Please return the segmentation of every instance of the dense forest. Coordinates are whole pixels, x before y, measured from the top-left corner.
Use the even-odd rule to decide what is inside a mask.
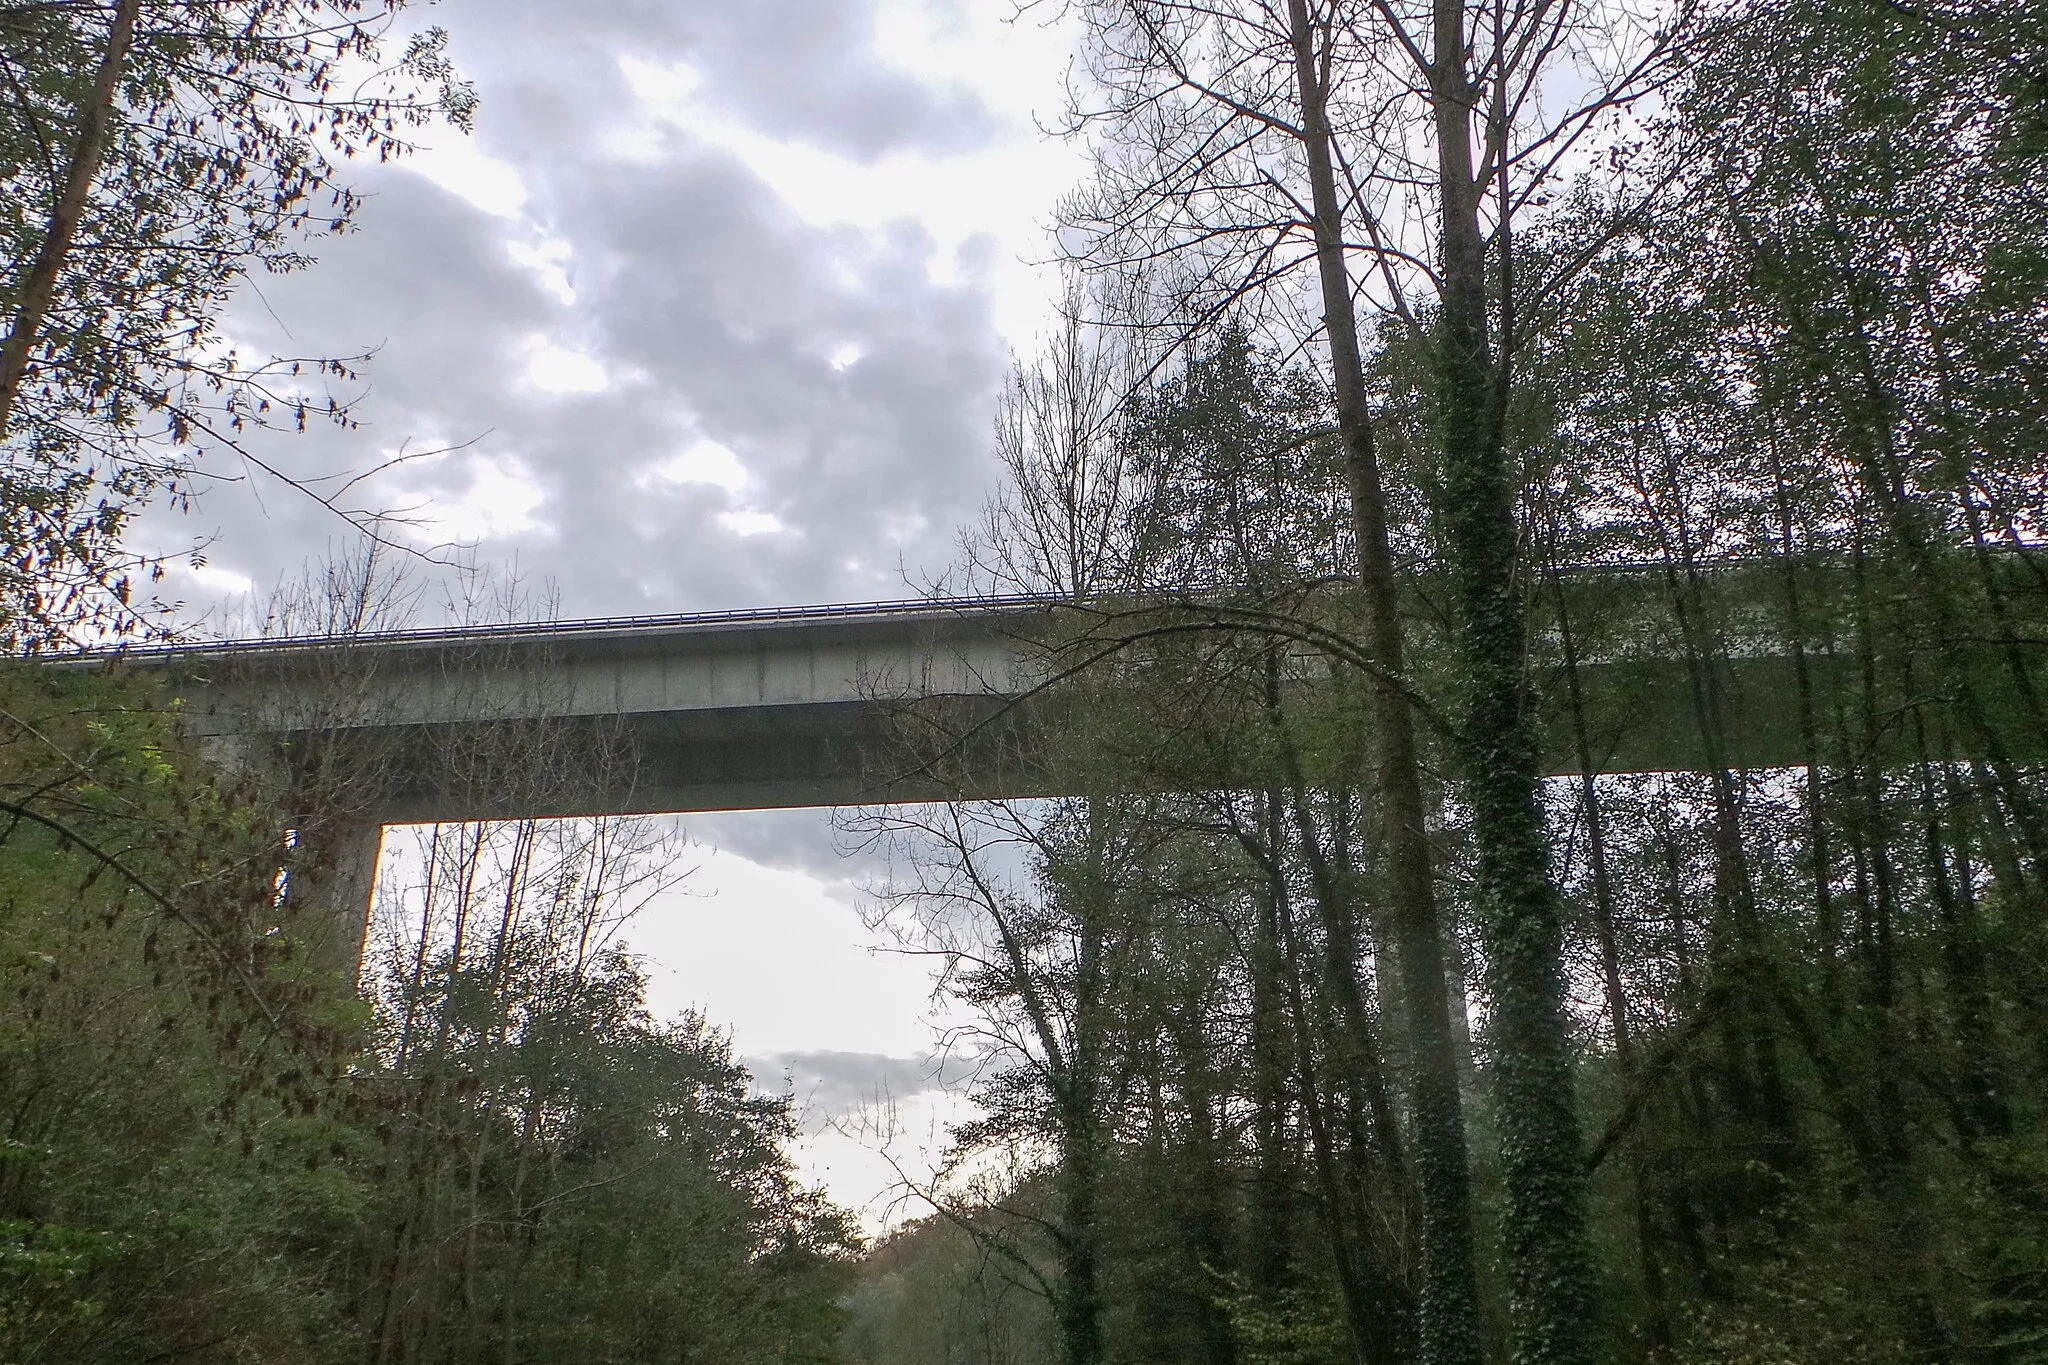
[[[942,962],[977,1107],[914,1220],[864,1251],[845,1217],[791,1178],[788,1105],[757,1096],[712,1027],[650,1020],[640,976],[609,940],[671,853],[634,823],[443,827],[385,905],[359,994],[331,968],[279,796],[212,770],[142,683],[12,664],[4,675],[0,951],[0,1360],[520,1360],[1529,1364],[2048,1361],[2048,9],[2018,0],[1746,0],[1647,8],[1534,0],[1069,0],[1078,43],[1068,124],[1095,171],[1059,211],[1067,326],[1007,386],[993,439],[1005,476],[945,590],[1058,602],[1029,641],[1046,683],[1012,716],[1052,798],[845,811],[843,831],[895,855],[874,919]],[[325,27],[312,0],[0,4],[12,78],[0,102],[10,259],[0,393],[8,485],[0,628],[17,655],[159,626],[122,545],[122,513],[255,423],[308,416],[203,345],[207,322],[250,261],[291,269],[298,235],[343,221],[351,203],[292,100],[333,101],[329,152],[384,149],[412,119],[466,118],[472,102],[433,35],[408,46],[385,88],[343,97],[332,70],[375,31]],[[904,754],[942,778],[989,718],[936,703],[905,715]]]
[[[1075,625],[1050,645],[1062,801],[872,813],[853,823],[915,857],[920,872],[888,909],[904,933],[949,952],[976,1043],[1011,1063],[987,1073],[958,1154],[1035,1153],[1016,1179],[941,1184],[936,1211],[871,1254],[849,1347],[859,1361],[2020,1361],[2048,1359],[2042,823],[2043,515],[2048,495],[2048,32],[2039,6],[1787,2],[1638,16],[1536,5],[1088,4],[1074,131],[1094,139],[1099,175],[1064,210],[1061,240],[1078,278],[1068,333],[1016,375],[998,431],[1010,485],[966,545],[966,584],[1064,597]]]

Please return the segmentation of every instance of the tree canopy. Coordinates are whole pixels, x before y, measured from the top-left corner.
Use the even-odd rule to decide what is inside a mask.
[[[346,230],[358,208],[346,163],[404,155],[414,129],[441,117],[466,126],[476,99],[445,59],[446,32],[429,28],[393,39],[403,0],[6,0],[0,9],[0,244],[8,266],[0,287],[0,441],[5,517],[0,524],[0,641],[10,652],[62,643],[84,632],[130,632],[154,620],[119,533],[128,510],[149,497],[182,497],[207,450],[253,458],[240,439],[250,426],[347,419],[353,364],[347,357],[245,357],[218,328],[225,303],[249,273],[291,271],[308,264],[307,239]]]
[[[906,890],[973,885],[930,944],[962,956],[961,997],[1010,1049],[960,1140],[1038,1153],[1007,1186],[931,1190],[946,1217],[879,1252],[856,1314],[883,1323],[914,1275],[946,1304],[906,1336],[1009,1360],[2023,1361],[2041,1359],[2042,907],[2043,393],[2041,27],[2035,6],[1751,3],[1634,12],[1590,5],[1102,2],[1087,4],[1073,130],[1094,140],[1099,170],[1062,225],[1098,338],[1139,381],[1093,448],[1097,485],[1117,481],[1110,578],[1053,661],[1092,659],[1088,714],[1055,748],[1084,797],[950,818],[880,817],[938,870]],[[1049,442],[994,508],[1020,564],[1074,525],[1072,447]],[[1020,849],[1029,872],[1003,880],[991,839],[957,837],[964,822]],[[1682,718],[1645,745],[1656,696]]]

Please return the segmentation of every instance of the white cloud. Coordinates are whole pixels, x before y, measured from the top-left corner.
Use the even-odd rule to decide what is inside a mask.
[[[891,943],[867,929],[846,891],[806,872],[770,867],[732,852],[698,848],[691,855],[699,866],[688,887],[665,895],[640,913],[625,935],[632,946],[654,959],[649,984],[650,1005],[660,1018],[694,1007],[731,1032],[736,1050],[752,1056],[826,1049],[900,1056],[923,1055],[933,1038],[920,1006],[932,987],[929,962],[890,951]]]
[[[438,129],[402,166],[496,217],[516,218],[529,200],[529,190],[518,169],[510,163],[485,154],[470,137]]]
[[[831,1115],[826,1123],[811,1122],[790,1149],[800,1181],[827,1188],[838,1202],[856,1212],[867,1235],[878,1236],[908,1220],[930,1214],[931,1207],[905,1184],[930,1185],[947,1149],[949,1130],[974,1115],[975,1109],[962,1093],[930,1091],[907,1097],[880,1096],[875,1104]],[[772,1086],[778,1078],[766,1074],[755,1079]],[[795,1096],[801,1106],[804,1096],[800,1089]]]
[[[413,506],[402,522],[411,538],[424,543],[473,542],[535,530],[540,524],[533,514],[547,501],[544,490],[518,461],[502,457],[472,456],[464,467],[468,485],[460,488],[421,491],[400,504]]]
[[[902,71],[928,80],[934,72],[974,72],[974,92],[994,105],[1002,120],[994,143],[942,154],[911,146],[865,161],[794,138],[770,135],[712,104],[699,74],[687,62],[661,63],[630,55],[619,58],[620,73],[640,105],[641,121],[614,131],[616,149],[635,158],[659,158],[673,132],[729,152],[765,181],[805,223],[818,227],[852,227],[872,232],[899,221],[914,221],[941,247],[930,266],[933,283],[948,285],[984,277],[994,296],[996,327],[1015,346],[1027,349],[1046,327],[1057,287],[1047,232],[1056,203],[1086,170],[1082,149],[1043,136],[1039,120],[1056,115],[1063,93],[1058,81],[1069,38],[1066,27],[1023,21],[1010,25],[981,12],[939,23],[928,5],[901,0],[883,7],[876,50]]]
[[[745,538],[765,535],[782,534],[789,532],[792,528],[775,514],[755,509],[738,509],[718,514],[717,521],[734,535]]]
[[[569,268],[573,258],[573,246],[567,240],[540,232],[532,241],[511,241],[506,244],[507,255],[517,264],[531,272],[537,282],[561,304],[572,307],[576,302],[576,293],[569,275]]]
[[[185,579],[196,585],[198,589],[214,598],[251,595],[254,591],[254,581],[247,575],[212,564],[193,565],[189,561],[175,559],[165,562],[166,575],[174,580]]]
[[[932,529],[928,518],[916,510],[889,514],[882,519],[882,535],[890,544],[900,547],[907,547],[920,542]]]
[[[730,494],[740,494],[754,481],[735,453],[729,447],[708,439],[699,439],[684,451],[655,468],[654,473],[660,478],[676,484],[705,484],[720,488]]]
[[[555,395],[572,395],[598,393],[611,387],[611,380],[603,364],[593,356],[573,350],[541,337],[533,337],[528,339],[525,377],[528,384],[544,393]]]

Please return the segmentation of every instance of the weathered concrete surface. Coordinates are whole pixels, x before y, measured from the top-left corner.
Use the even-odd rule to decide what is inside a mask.
[[[252,719],[273,733],[383,726],[484,723],[502,719],[600,717],[841,707],[937,695],[1008,695],[1018,690],[1031,663],[1029,640],[1048,614],[1034,603],[958,608],[905,604],[578,622],[532,627],[406,632],[329,641],[232,643],[138,652],[129,658],[168,671],[186,700],[189,730],[202,735],[249,732]]]
[[[1034,639],[1050,618],[1037,603],[959,608],[914,604],[569,623],[544,627],[413,632],[316,642],[250,642],[131,651],[126,664],[163,672],[184,709],[188,731],[230,755],[281,743],[295,766],[312,765],[362,787],[348,805],[385,823],[448,819],[816,806],[954,794],[905,769],[893,717],[907,704],[949,697],[994,712],[1043,675]],[[998,775],[988,794],[1017,794]]]

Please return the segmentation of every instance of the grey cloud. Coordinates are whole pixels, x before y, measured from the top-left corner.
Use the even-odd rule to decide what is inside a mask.
[[[994,131],[994,117],[969,83],[950,72],[947,80],[919,79],[882,59],[873,42],[878,7],[874,0],[614,0],[600,6],[564,6],[557,0],[453,0],[430,17],[450,30],[456,60],[473,69],[496,129],[553,140],[567,127],[589,127],[625,94],[617,62],[627,56],[659,65],[686,64],[702,81],[698,96],[754,130],[867,162],[894,150],[959,151],[983,144]]]
[[[720,812],[679,817],[693,840],[764,865],[803,872],[839,889],[840,895],[857,900],[859,884],[887,871],[879,858],[852,847],[834,828],[826,813],[815,809]]]
[[[930,556],[932,536],[907,546],[897,534],[907,513],[946,528],[970,508],[986,475],[979,451],[998,358],[984,299],[970,288],[935,287],[929,280],[930,243],[912,230],[877,236],[804,228],[736,162],[703,152],[654,168],[596,166],[555,187],[557,199],[577,205],[559,224],[586,264],[577,285],[594,352],[614,373],[636,377],[617,395],[529,403],[520,446],[549,482],[550,518],[565,535],[596,532],[605,521],[604,562],[584,567],[611,580],[607,596],[656,610],[700,603],[731,605],[899,593],[898,555]],[[702,435],[732,448],[756,482],[741,499],[644,481],[650,468]],[[715,521],[737,501],[783,520],[791,533],[738,538]],[[836,347],[854,346],[863,359],[842,371],[830,362]],[[620,525],[622,498],[632,514]]]
[[[874,232],[806,225],[734,157],[675,135],[651,161],[607,155],[602,130],[631,114],[615,65],[618,50],[685,56],[691,42],[752,53],[730,64],[731,81],[775,83],[776,35],[767,19],[731,17],[746,7],[619,2],[575,11],[536,0],[458,0],[439,10],[485,93],[480,149],[516,164],[532,193],[525,222],[492,216],[401,165],[359,171],[366,202],[357,232],[316,245],[321,263],[302,274],[260,279],[231,311],[230,330],[250,353],[344,354],[374,345],[356,406],[359,428],[250,435],[249,446],[264,461],[329,489],[393,451],[467,445],[372,478],[352,494],[358,505],[400,509],[458,501],[488,479],[510,474],[539,489],[530,524],[485,535],[468,557],[559,590],[564,615],[591,616],[906,596],[920,572],[941,569],[990,479],[986,429],[1003,357],[971,252],[953,283],[933,281],[933,242],[912,222]],[[313,560],[356,552],[344,523],[311,500],[216,451],[209,485],[192,515],[152,509],[137,537],[160,550],[212,538],[212,560],[267,587]],[[692,834],[767,865],[810,871],[851,898],[878,865],[843,859],[820,812],[761,812],[688,818]],[[593,356],[619,382],[601,394],[545,394],[526,381],[534,337]],[[656,468],[702,438],[730,447],[753,478],[743,492],[661,479]],[[574,302],[564,302],[512,254],[536,228],[568,244]],[[868,22],[863,5],[821,20],[786,70],[811,70]],[[871,55],[851,51],[838,86],[822,78],[797,104],[880,80]],[[740,536],[720,518],[743,508],[778,517],[788,533]],[[412,571],[432,581],[440,566],[413,560]],[[176,583],[195,604],[208,592]],[[860,358],[834,365],[842,346]]]
[[[263,457],[301,475],[363,469],[388,450],[474,440],[467,450],[397,470],[358,491],[385,506],[458,499],[482,477],[514,473],[542,491],[531,526],[483,540],[476,557],[489,564],[516,554],[530,577],[558,581],[567,613],[593,615],[903,595],[905,574],[939,564],[986,482],[986,416],[1001,362],[984,289],[972,275],[949,286],[932,282],[932,242],[910,223],[874,233],[806,226],[733,157],[676,138],[653,163],[606,158],[594,131],[624,108],[609,52],[641,15],[651,43],[683,44],[689,18],[622,4],[580,38],[566,37],[557,8],[493,11],[476,72],[488,95],[480,141],[518,164],[545,230],[569,244],[576,302],[565,306],[508,253],[531,230],[489,215],[404,169],[370,168],[360,180],[369,197],[358,233],[321,245],[322,263],[303,274],[263,282],[263,298],[239,305],[234,326],[256,346],[343,351],[382,341],[358,408],[362,429],[252,441]],[[266,583],[320,548],[340,527],[305,500],[261,483],[211,493],[196,523],[153,518],[158,544],[220,528],[216,560]],[[535,336],[595,356],[620,383],[599,395],[543,394],[525,382],[526,347]],[[730,447],[755,479],[743,493],[658,479],[654,468],[702,437]],[[788,533],[741,536],[720,517],[743,508],[780,519]],[[719,20],[722,42],[767,42],[759,23]],[[445,16],[459,41],[481,10],[453,4]],[[860,358],[835,367],[842,346]]]
[[[316,421],[307,433],[251,431],[242,440],[255,459],[317,491],[333,491],[398,451],[423,452],[445,444],[475,442],[466,449],[371,479],[346,499],[351,506],[399,510],[467,489],[476,472],[474,459],[503,452],[493,430],[507,425],[507,385],[521,337],[548,326],[557,304],[508,258],[496,221],[409,172],[380,167],[359,177],[366,199],[360,231],[321,244],[321,263],[302,273],[256,281],[229,316],[229,332],[245,352],[306,355],[371,354],[356,383],[334,382],[331,391],[351,402],[357,424],[343,430]],[[189,516],[154,508],[138,530],[149,543],[163,549],[193,539],[211,539],[216,563],[252,576],[261,588],[297,571],[308,559],[354,554],[359,546],[343,520],[258,467],[218,447],[208,453],[198,506]]]
[[[906,1057],[832,1051],[808,1051],[772,1054],[744,1059],[757,1087],[772,1093],[787,1088],[812,1126],[846,1118],[862,1110],[880,1108],[938,1090],[957,1090],[971,1079],[971,1069],[963,1063],[940,1056]]]
[[[977,145],[988,138],[994,124],[984,104],[964,85],[939,90],[876,62],[848,62],[847,57],[866,48],[876,6],[844,0],[756,0],[752,3],[704,6],[688,21],[703,42],[704,72],[711,95],[766,133],[803,140],[866,161],[906,144],[944,152]]]
[[[830,812],[814,808],[712,812],[674,817],[693,842],[769,867],[808,874],[824,884],[829,895],[862,915],[881,908],[890,887],[909,884],[910,870],[891,861],[903,851],[849,829]]]

